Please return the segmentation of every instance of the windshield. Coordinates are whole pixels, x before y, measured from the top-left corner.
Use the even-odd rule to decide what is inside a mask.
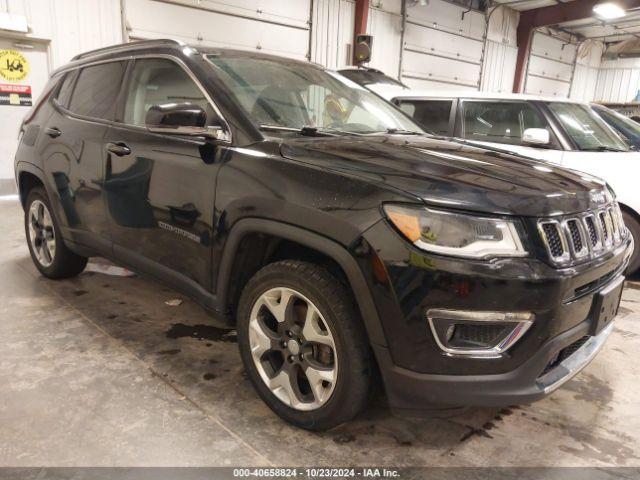
[[[596,106],[591,107],[596,111],[596,113],[602,117],[604,121],[610,125],[630,141],[636,143],[640,141],[640,124],[613,110],[604,107]]]
[[[211,55],[209,59],[215,67],[220,77],[257,124],[262,126],[299,129],[310,127],[328,131],[361,134],[380,132],[402,132],[407,131],[424,133],[417,125],[395,108],[364,88],[337,74],[323,70],[313,65],[291,64],[277,60],[242,57],[222,57]]]
[[[580,151],[629,151],[628,147],[620,138],[593,110],[586,106],[579,104],[556,102],[549,102],[548,106],[558,120],[562,125],[567,133],[575,143]]]

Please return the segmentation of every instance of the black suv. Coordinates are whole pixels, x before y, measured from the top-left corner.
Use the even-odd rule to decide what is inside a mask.
[[[600,180],[514,155],[430,137],[391,105],[341,76],[309,63],[248,52],[186,46],[166,39],[117,46],[84,54],[53,74],[44,94],[22,125],[15,165],[30,252],[36,267],[49,279],[79,275],[91,255],[100,255],[159,279],[204,305],[216,324],[236,329],[245,370],[260,396],[281,418],[307,429],[326,429],[354,417],[365,405],[380,378],[392,410],[414,413],[451,406],[515,404],[539,399],[569,379],[594,357],[612,330],[632,243],[610,190]]]

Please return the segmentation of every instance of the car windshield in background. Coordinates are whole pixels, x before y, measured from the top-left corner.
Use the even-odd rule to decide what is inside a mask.
[[[629,147],[624,142],[591,108],[583,105],[572,103],[550,102],[548,106],[568,134],[580,150],[585,151],[628,151]]]
[[[592,106],[593,110],[619,133],[624,136],[627,141],[636,147],[640,146],[640,124],[621,114],[613,110],[600,106]]]
[[[364,88],[337,74],[312,65],[294,64],[268,59],[209,55],[209,59],[216,69],[219,76],[255,121],[264,128],[273,127],[300,129],[310,127],[331,133],[367,134],[380,132],[403,133],[411,132],[424,133],[416,124],[389,104]]]

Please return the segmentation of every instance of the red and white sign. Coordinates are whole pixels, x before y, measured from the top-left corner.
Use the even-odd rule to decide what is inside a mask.
[[[4,84],[0,84],[0,93],[8,93],[27,94],[31,95],[31,86],[27,85]]]
[[[9,84],[0,84],[0,105],[21,106],[32,106],[32,93],[31,86],[27,85]]]

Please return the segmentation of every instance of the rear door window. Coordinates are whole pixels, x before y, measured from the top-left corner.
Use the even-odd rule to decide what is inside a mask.
[[[522,133],[529,128],[547,128],[547,122],[535,108],[527,102],[497,102],[464,100],[462,111],[462,137],[470,140],[517,145],[529,145],[522,141]]]
[[[400,109],[413,118],[422,128],[431,133],[442,135],[450,135],[450,118],[453,100],[421,100],[401,99],[397,102]]]
[[[81,70],[72,95],[70,103],[68,108],[72,113],[83,116],[100,119],[113,120],[115,114],[117,99],[126,66],[125,62],[120,61],[100,64],[86,67]]]

